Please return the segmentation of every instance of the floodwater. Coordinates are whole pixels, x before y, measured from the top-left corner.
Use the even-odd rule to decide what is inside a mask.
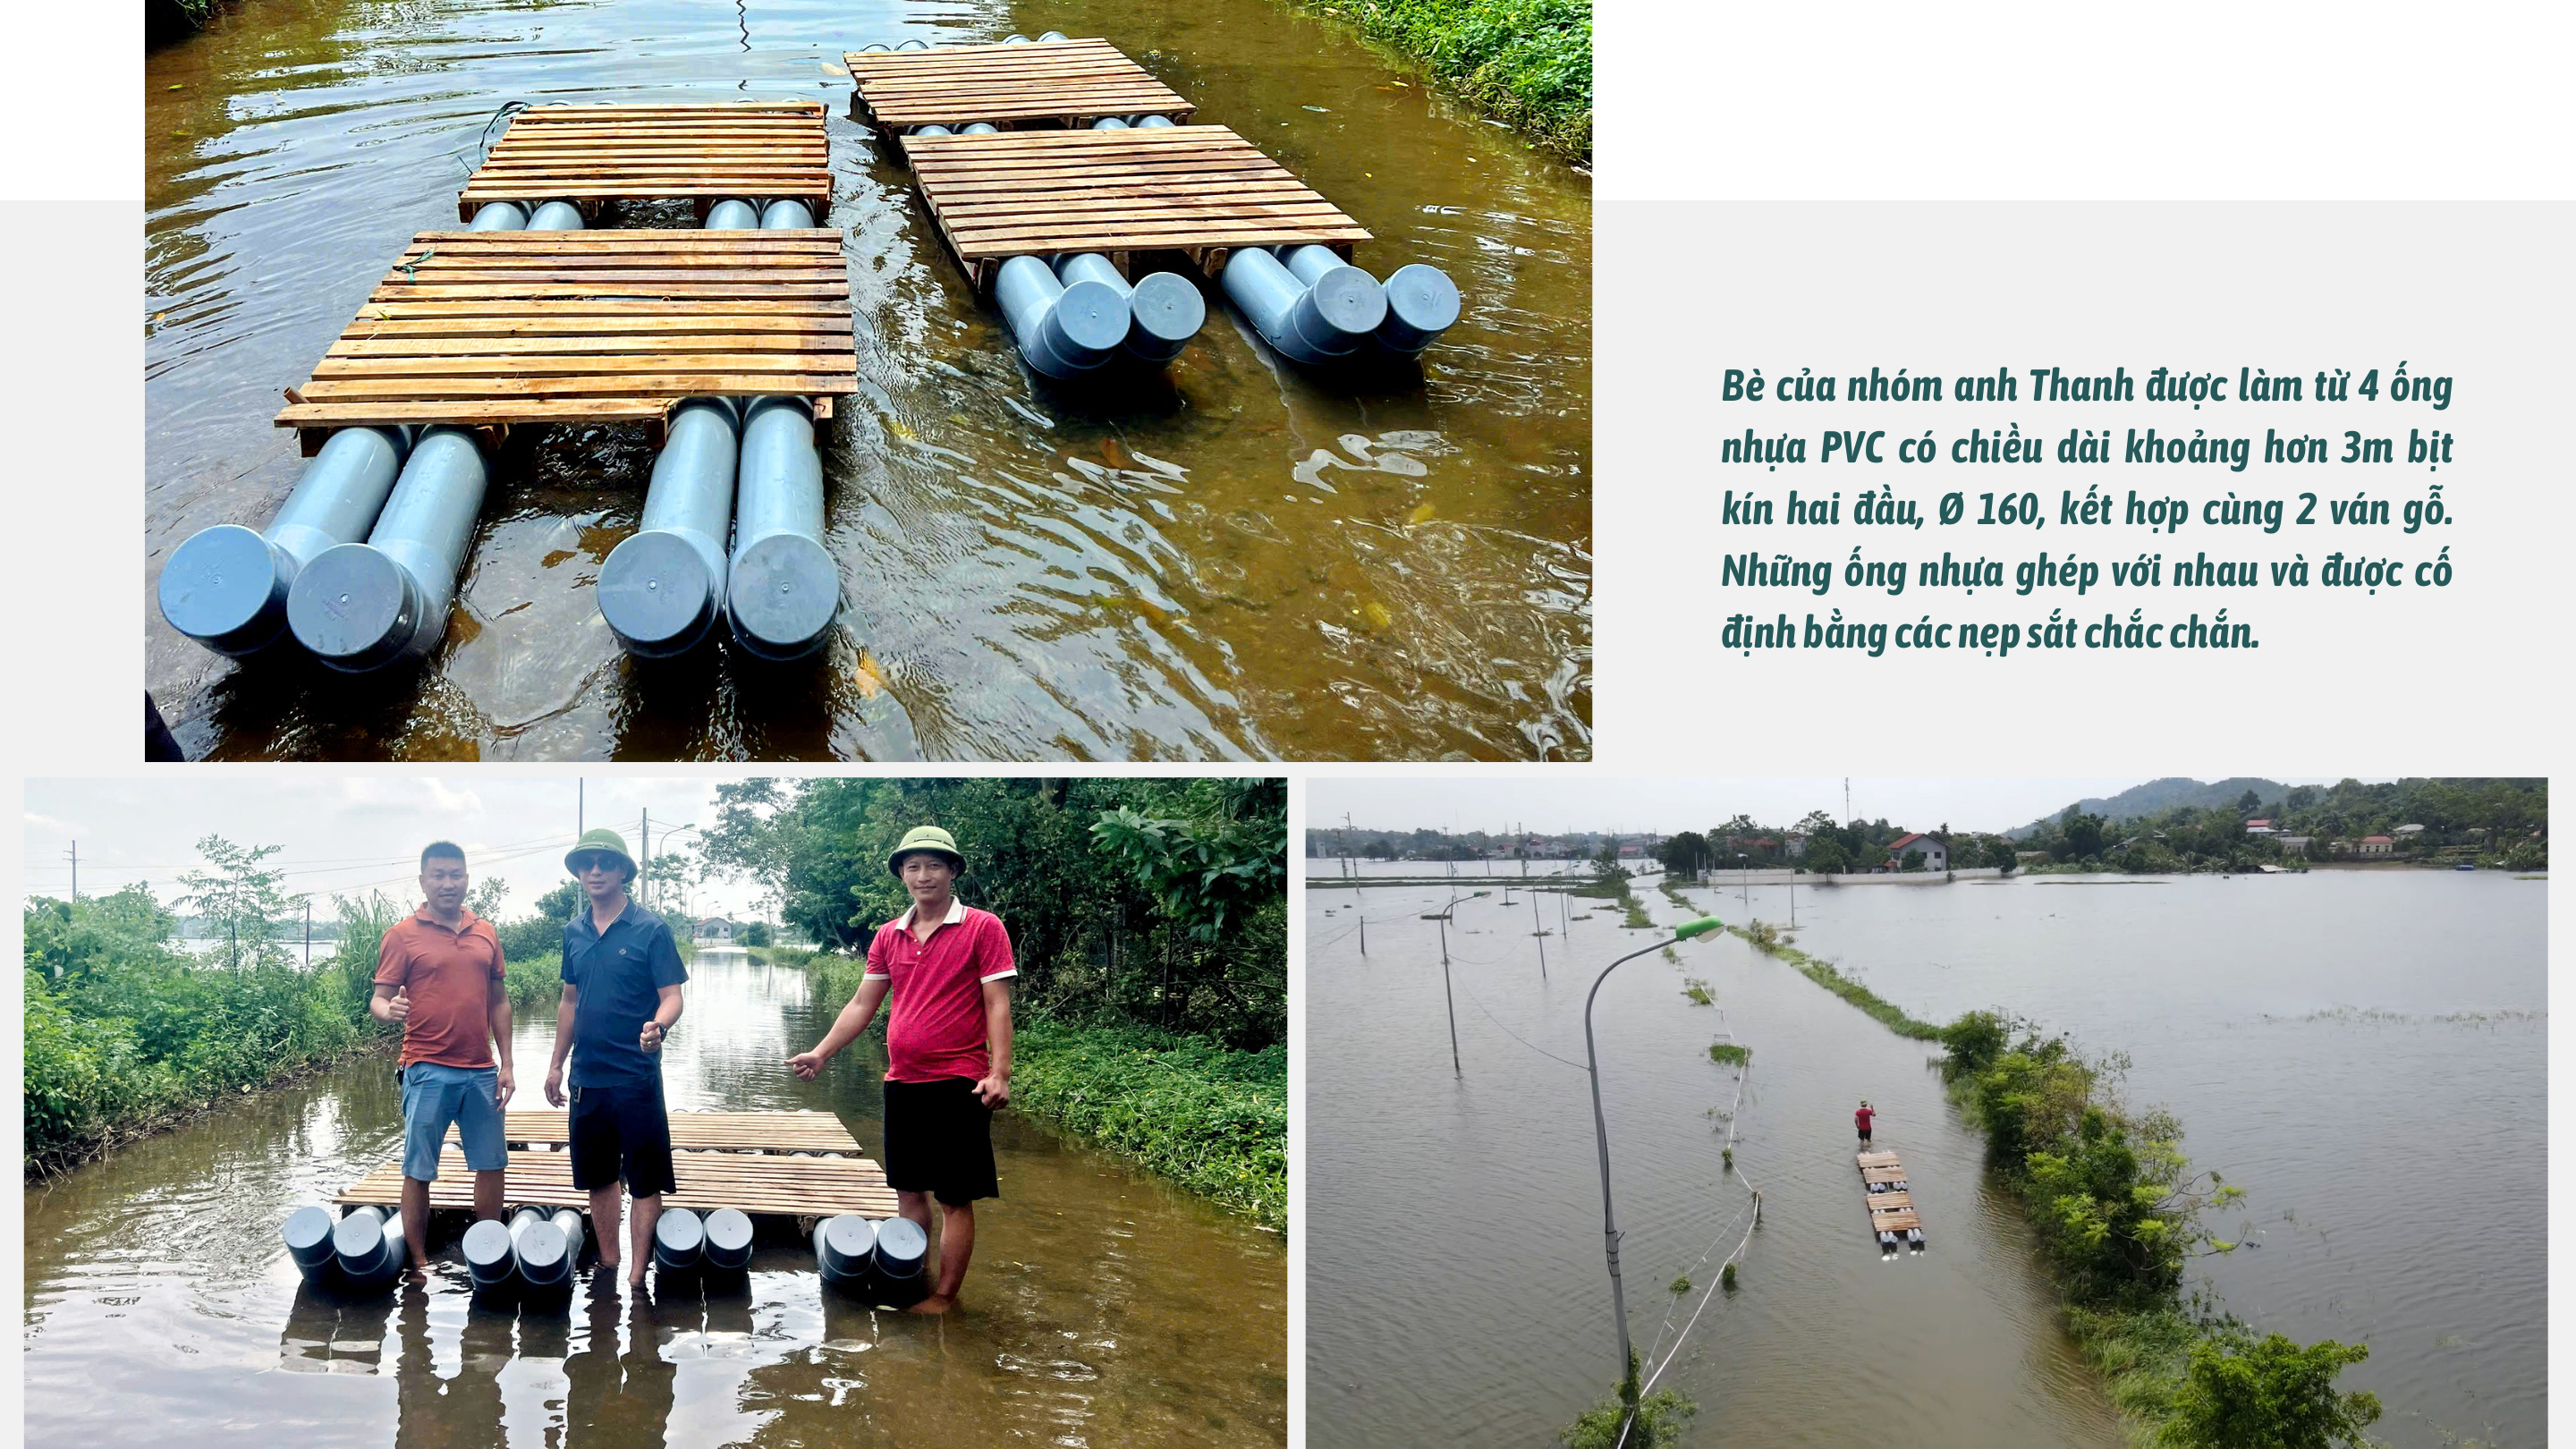
[[[2062,1445],[2116,1449],[2120,1436],[2105,1394],[2063,1333],[2021,1216],[1984,1181],[1982,1140],[1948,1112],[1926,1052],[1729,937],[1631,961],[1607,981],[1595,1011],[1631,1329],[1638,1350],[1659,1364],[1747,1226],[1748,1180],[1765,1195],[1735,1291],[1711,1301],[1663,1380],[1700,1404],[1688,1443],[1839,1446],[1898,1437],[1922,1446]],[[1308,1443],[1540,1446],[1612,1387],[1618,1371],[1588,1091],[1581,1063],[1583,998],[1604,964],[1655,941],[1589,901],[1541,893],[1537,940],[1526,893],[1461,869],[1462,900],[1448,936],[1463,1076],[1452,1076],[1437,923],[1417,919],[1450,898],[1444,888],[1334,889],[1310,861],[1307,972]],[[1930,1250],[1883,1260],[1867,1228],[1849,1118],[1863,1092],[1886,1112],[1878,1142],[1905,1155]],[[1712,1063],[1705,1052],[1725,1032],[1753,1053],[1739,1106],[1736,1069]],[[1688,977],[1710,981],[1719,1004],[1696,1008],[1681,993]],[[1735,1113],[1734,1172],[1722,1163],[1727,1109]],[[1679,915],[1650,888],[1641,897],[1666,924]],[[1368,956],[1360,956],[1354,904],[1367,915]]]
[[[2492,873],[2320,871],[2297,877],[2065,878],[1796,890],[1797,942],[1925,1019],[1999,1005],[2128,1061],[2126,1096],[2179,1114],[2191,1158],[2249,1194],[2211,1225],[2254,1246],[2200,1262],[2193,1278],[2258,1329],[2369,1344],[2373,1356],[2342,1379],[2383,1397],[2379,1436],[2401,1447],[2545,1442],[2545,885]],[[1650,955],[1611,977],[1598,1010],[1632,1321],[1641,1347],[1654,1339],[1672,1275],[1724,1227],[1733,1201],[1703,1112],[1732,1094],[1731,1073],[1704,1058],[1717,1015],[1754,1052],[1736,1162],[1767,1194],[1737,1297],[1711,1306],[1672,1377],[1702,1405],[1692,1442],[1841,1444],[1898,1421],[1922,1444],[2116,1444],[2098,1383],[2064,1340],[2017,1208],[1984,1184],[1982,1143],[1944,1102],[1923,1045],[1901,1040],[1778,963],[1729,938],[1682,945],[1680,969]],[[1497,893],[1459,909],[1454,965],[1465,1082],[1451,1083],[1433,923],[1414,921],[1445,889],[1332,890],[1337,863],[1310,860],[1309,953],[1310,1425],[1319,1445],[1384,1441],[1545,1443],[1614,1370],[1584,1078],[1505,1036],[1581,1060],[1581,991],[1621,942],[1645,944],[1604,912],[1571,927],[1579,973],[1549,937],[1551,982],[1539,982],[1524,896],[1504,921],[1498,880],[1461,865],[1460,887]],[[1878,1144],[1904,1153],[1932,1243],[1926,1255],[1883,1264],[1862,1230],[1849,1159],[1851,1107],[1865,1095],[1880,1108]],[[1454,1238],[1342,1248],[1363,1210],[1412,1202],[1469,1220]],[[1721,919],[1788,921],[1790,890],[1759,885],[1688,892]],[[1403,1117],[1364,1109],[1393,1088],[1433,1104]],[[1711,981],[1720,1006],[1691,1008],[1676,993],[1684,975]],[[1344,932],[1354,899],[1368,911],[1369,959]],[[1661,922],[1680,916],[1651,886],[1640,889]],[[1437,1336],[1410,1333],[1406,1312],[1443,1325]]]
[[[2546,882],[2500,874],[2399,869],[2237,877],[2038,878],[1940,887],[1799,890],[1800,947],[1860,973],[1879,994],[1930,1020],[2001,1004],[2097,1053],[2128,1054],[2127,1096],[2177,1113],[2190,1157],[2248,1195],[2211,1225],[2258,1246],[2202,1261],[2199,1274],[2240,1317],[2305,1342],[2327,1337],[2372,1348],[2341,1382],[2378,1392],[2388,1413],[2373,1433],[2405,1449],[2473,1442],[2509,1449],[2546,1442]],[[1753,886],[1752,913],[1783,920],[1787,890]],[[1730,921],[1744,912],[1740,891],[1698,894]]]
[[[145,60],[148,684],[192,758],[1589,758],[1590,750],[1590,177],[1433,95],[1423,78],[1316,13],[1268,0],[1191,5],[585,2],[257,0]],[[504,102],[705,102],[819,99],[831,110],[835,227],[845,228],[861,377],[824,440],[830,535],[846,596],[839,637],[819,662],[777,670],[717,649],[663,668],[625,661],[595,610],[599,563],[636,525],[652,458],[639,430],[568,428],[521,435],[498,463],[445,645],[424,670],[352,681],[285,652],[238,666],[175,634],[150,602],[169,551],[219,521],[263,526],[299,476],[294,436],[269,422],[413,232],[449,226],[486,122]],[[1038,380],[947,259],[900,171],[849,121],[840,54],[873,40],[985,41],[1052,28],[1108,38],[1368,226],[1363,265],[1437,262],[1459,281],[1467,311],[1416,372],[1337,382],[1280,363],[1223,302],[1163,383],[1089,395]],[[684,208],[637,207],[623,223],[688,224]]]
[[[586,1283],[566,1311],[514,1313],[473,1307],[453,1241],[437,1249],[430,1286],[343,1308],[304,1293],[277,1231],[292,1206],[325,1198],[398,1151],[399,1099],[386,1061],[368,1058],[289,1089],[260,1094],[26,1193],[25,1427],[35,1446],[131,1442],[139,1422],[157,1443],[271,1445],[892,1445],[900,1442],[1278,1445],[1286,1436],[1286,1257],[1282,1242],[1004,1112],[994,1126],[1004,1197],[979,1213],[977,1251],[960,1309],[942,1319],[873,1313],[820,1293],[809,1248],[762,1246],[745,1293],[638,1298]],[[862,1041],[817,1084],[796,1083],[778,1064],[820,1036],[829,1016],[806,998],[803,974],[702,956],[663,1069],[673,1108],[833,1109],[871,1152],[881,1149],[878,1048]],[[552,1013],[514,1034],[522,1099],[540,1102]]]

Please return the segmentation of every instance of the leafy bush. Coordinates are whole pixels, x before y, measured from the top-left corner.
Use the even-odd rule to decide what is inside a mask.
[[[1015,1030],[1014,1103],[1266,1226],[1284,1226],[1287,1210],[1285,1048],[1232,1052],[1207,1039],[1112,1027],[1081,1029],[1033,1018]]]
[[[2326,1340],[2304,1347],[2279,1334],[2254,1335],[2234,1330],[2212,1336],[2191,1348],[2187,1373],[2159,1442],[2191,1449],[2334,1449],[2368,1444],[2366,1429],[2382,1415],[2379,1400],[2368,1391],[2338,1392],[2333,1383],[2343,1367],[2366,1360],[2369,1348]]]

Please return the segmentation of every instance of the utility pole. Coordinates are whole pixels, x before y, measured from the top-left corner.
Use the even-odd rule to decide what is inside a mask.
[[[1537,902],[1537,893],[1534,889],[1527,892],[1529,903],[1533,912],[1534,937],[1538,942],[1538,952],[1543,981],[1547,975],[1545,961],[1543,919],[1540,914]]]
[[[1451,904],[1443,909],[1440,919],[1440,926],[1444,988],[1444,999],[1447,1003],[1448,1019],[1453,1055],[1453,1076],[1463,1079],[1455,1027],[1454,997],[1450,983],[1450,961],[1445,942],[1445,926],[1449,913],[1454,907],[1455,898],[1453,893]]]
[[[304,960],[305,968],[309,973],[311,966],[311,903],[308,897],[305,903],[304,940]]]
[[[78,864],[77,855],[77,840],[71,842],[70,856],[71,868],[71,904],[76,908],[79,897],[77,875]]]
[[[1844,781],[1846,801],[1845,822],[1848,826],[1853,820],[1850,784],[1849,777],[1845,777]]]

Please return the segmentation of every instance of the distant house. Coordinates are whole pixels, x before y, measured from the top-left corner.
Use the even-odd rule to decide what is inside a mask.
[[[1937,838],[1918,832],[1905,834],[1888,847],[1887,870],[1901,870],[1907,853],[1919,851],[1922,855],[1924,868],[1929,871],[1946,871],[1948,867],[1946,846]]]
[[[1790,859],[1800,859],[1805,855],[1808,845],[1808,838],[1805,834],[1791,833],[1786,837],[1785,854]]]
[[[2413,843],[2411,838],[2420,835],[2425,831],[2426,827],[2418,822],[2397,826],[2394,832],[2395,836],[2408,838],[2408,843]]]
[[[2282,835],[2277,837],[2277,843],[2283,850],[2295,853],[2305,853],[2313,837]]]
[[[693,938],[700,943],[729,944],[732,940],[736,931],[735,923],[724,917],[710,917],[699,920],[693,928]]]
[[[1619,856],[1624,859],[1640,857],[1643,852],[1641,847],[1636,845],[1621,845],[1619,849]]]
[[[2244,831],[2248,836],[2271,836],[2279,833],[2273,821],[2266,819],[2249,819],[2244,824]]]
[[[2387,855],[2393,853],[2395,843],[2392,837],[2387,835],[2371,835],[2363,838],[2358,845],[2358,853],[2365,856],[2374,855]]]

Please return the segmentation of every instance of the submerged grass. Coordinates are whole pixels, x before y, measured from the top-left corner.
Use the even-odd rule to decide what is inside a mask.
[[[1363,33],[1423,62],[1436,79],[1483,111],[1564,156],[1583,164],[1590,162],[1592,119],[1592,10],[1589,0],[1301,0],[1308,8],[1356,23]]]
[[[1758,920],[1745,927],[1724,928],[1769,955],[1784,961],[1809,979],[1908,1039],[1939,1040],[1942,1028],[1916,1018],[1840,972],[1834,966],[1784,942],[1775,926]]]
[[[1749,1062],[1750,1048],[1726,1042],[1714,1042],[1708,1049],[1710,1060],[1719,1064],[1740,1066]]]

